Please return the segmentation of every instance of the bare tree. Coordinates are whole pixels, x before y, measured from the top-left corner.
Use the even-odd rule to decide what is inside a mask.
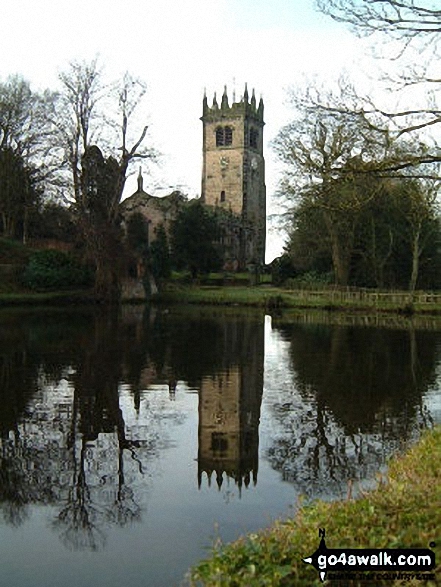
[[[95,139],[92,126],[99,125],[97,112],[99,102],[105,96],[102,80],[102,72],[96,59],[90,63],[82,62],[72,62],[66,71],[62,72],[59,76],[62,86],[53,116],[52,121],[57,130],[57,146],[60,150],[64,168],[68,168],[73,186],[74,203],[81,206],[81,159],[88,145]]]
[[[441,31],[441,11],[425,0],[315,0],[319,9],[337,21],[347,23],[360,36],[375,36],[375,42],[382,38],[388,42],[393,40],[395,51],[390,54],[390,43],[388,43],[388,53],[394,62],[393,74],[389,66],[386,75],[382,76],[387,85],[386,89],[399,90],[399,95],[403,105],[390,108],[380,105],[369,97],[364,98],[361,108],[367,116],[374,115],[383,128],[387,126],[392,136],[398,138],[409,133],[418,138],[421,130],[426,135],[441,123],[441,108],[438,104],[437,95],[441,78],[437,72],[438,59],[437,54],[439,35]],[[438,147],[434,138],[434,146],[430,151],[404,162],[406,167],[415,167],[441,160]],[[416,88],[419,88],[419,98],[415,97]],[[384,59],[384,52],[380,52],[379,56]]]
[[[63,156],[64,166],[69,168],[74,205],[78,213],[88,254],[97,267],[95,290],[98,297],[111,301],[118,299],[120,278],[115,257],[121,249],[119,230],[119,205],[124,189],[130,163],[135,159],[154,159],[156,154],[154,150],[143,145],[148,129],[146,124],[134,139],[131,135],[130,122],[145,92],[145,84],[127,73],[119,83],[106,84],[98,60],[90,62],[71,63],[68,69],[60,75],[62,90],[54,122],[58,130],[58,145]]]
[[[411,273],[409,283],[409,300],[412,304],[420,270],[420,258],[427,245],[428,241],[431,236],[438,228],[435,205],[437,196],[439,189],[439,181],[421,181],[412,180],[400,182],[400,186],[395,191],[395,204],[396,208],[401,214],[404,221],[404,239],[408,242],[411,253]]]
[[[293,96],[293,104],[299,114],[298,118],[281,129],[274,142],[275,151],[285,166],[279,192],[288,202],[290,211],[301,202],[320,211],[329,239],[336,283],[340,285],[347,285],[355,231],[362,209],[374,194],[377,185],[372,180],[368,186],[365,180],[371,168],[380,164],[387,151],[387,133],[377,132],[363,113],[320,107],[310,102],[308,97],[301,94]]]
[[[7,78],[5,82],[0,83],[0,150],[9,148],[27,161],[31,160],[35,163],[45,155],[47,149],[46,140],[50,133],[50,128],[47,117],[47,111],[54,98],[54,94],[48,91],[41,93],[32,91],[29,82],[16,75]]]
[[[0,82],[0,210],[3,234],[9,237],[17,236],[19,225],[25,242],[29,209],[36,206],[37,202],[43,191],[49,192],[49,180],[55,170],[48,146],[52,129],[47,116],[54,100],[54,94],[48,91],[41,93],[32,91],[29,82],[18,76],[10,76],[4,82]]]
[[[426,104],[420,107],[402,108],[391,110],[376,107],[372,100],[365,100],[365,112],[381,118],[382,124],[392,130],[395,140],[405,136],[417,137],[421,131],[427,134],[441,123],[441,109],[437,102],[437,95],[441,82],[440,74],[431,72],[431,64],[438,63],[437,52],[441,29],[441,9],[435,7],[435,3],[424,0],[317,0],[318,8],[338,21],[348,23],[358,35],[381,35],[397,41],[399,49],[395,59],[406,57],[406,66],[396,79],[389,77],[389,81],[403,91],[421,84],[428,97]],[[412,268],[409,286],[411,301],[418,279],[420,259],[427,237],[427,227],[436,224],[434,217],[434,207],[439,190],[439,169],[436,164],[441,162],[440,150],[435,137],[432,149],[415,143],[412,149],[399,149],[399,155],[382,166],[385,173],[411,175],[423,181],[404,181],[398,191],[401,201],[398,206],[404,217],[412,255]],[[416,61],[409,66],[408,59],[410,50],[415,50]]]
[[[436,40],[436,36],[441,32],[441,10],[431,7],[428,2],[412,0],[317,0],[318,8],[338,21],[349,23],[361,34],[370,34],[378,31],[407,41],[420,37],[428,38],[432,41]]]

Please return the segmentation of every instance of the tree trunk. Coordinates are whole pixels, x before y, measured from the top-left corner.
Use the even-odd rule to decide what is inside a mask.
[[[2,214],[3,230],[3,236],[6,238],[14,238],[15,234],[15,222],[13,218],[9,215],[4,213]]]
[[[29,216],[28,212],[28,208],[26,205],[24,210],[23,225],[23,229],[22,242],[25,246],[27,244],[28,228],[28,220]]]
[[[335,278],[336,285],[342,286],[346,286],[348,284],[349,276],[349,258],[342,252],[340,243],[337,239],[332,241],[332,256],[334,268]]]
[[[94,293],[97,299],[107,303],[119,303],[121,294],[121,254],[122,246],[118,231],[115,227],[110,226],[106,223],[94,224],[93,220],[83,225],[83,234],[88,258],[94,262],[95,268],[95,276]]]
[[[420,245],[420,229],[418,229],[413,236],[412,243],[412,268],[410,281],[409,286],[409,291],[412,301],[416,287],[419,271]]]
[[[341,238],[333,220],[329,214],[325,212],[324,216],[331,242],[331,246],[332,258],[335,276],[336,285],[345,286],[348,284],[350,264],[350,261],[352,253],[352,242],[353,232],[345,235],[346,239],[344,245],[342,245]]]
[[[115,263],[107,258],[103,258],[96,263],[96,267],[94,291],[95,297],[99,300],[108,303],[117,303],[120,301],[121,291],[121,282],[119,272],[115,267]]]

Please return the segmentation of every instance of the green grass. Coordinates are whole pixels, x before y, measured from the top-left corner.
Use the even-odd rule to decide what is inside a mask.
[[[16,291],[8,293],[4,292],[0,293],[0,306],[29,305],[58,304],[83,303],[88,303],[94,301],[94,300],[91,290],[69,290],[71,291],[33,292],[18,292]]]
[[[226,271],[222,272],[212,272],[199,278],[198,283],[205,286],[246,286],[250,285],[252,276],[247,272],[235,272]],[[171,271],[171,281],[178,285],[190,285],[192,282],[191,274],[187,271]],[[272,282],[272,278],[270,274],[261,274],[259,282],[269,284]]]
[[[190,571],[189,585],[212,587],[308,587],[321,585],[316,570],[301,560],[316,550],[319,542],[318,528],[326,528],[326,543],[328,548],[429,548],[430,542],[435,542],[437,568],[434,572],[440,581],[441,567],[441,426],[425,434],[420,441],[405,455],[391,460],[387,479],[380,481],[376,489],[355,500],[332,502],[320,502],[301,506],[293,519],[277,522],[270,528],[254,534],[250,534],[229,545],[216,544],[210,559],[201,562]],[[350,585],[436,585],[439,583],[428,581],[376,581],[376,583],[351,581]],[[343,585],[334,581],[333,585]]]
[[[190,286],[188,287],[177,287],[169,288],[161,293],[157,298],[158,301],[170,303],[210,304],[229,305],[266,306],[275,295],[272,290],[266,290],[256,287],[232,286]]]
[[[156,301],[166,303],[203,304],[256,306],[271,309],[291,308],[296,309],[319,309],[340,311],[385,312],[401,312],[406,313],[404,307],[398,303],[383,301],[372,303],[357,301],[333,301],[332,291],[321,298],[317,298],[307,292],[297,292],[278,287],[273,287],[268,285],[254,286],[228,286],[180,285],[172,284],[156,297]],[[441,314],[441,305],[433,303],[422,304],[414,304],[413,312],[420,313]]]

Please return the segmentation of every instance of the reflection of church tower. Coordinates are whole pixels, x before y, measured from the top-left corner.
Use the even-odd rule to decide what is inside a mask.
[[[265,171],[265,164],[263,152],[264,107],[262,97],[257,105],[254,89],[250,99],[246,86],[245,91],[240,101],[229,104],[226,87],[219,106],[215,96],[211,108],[205,95],[203,102],[203,160],[202,183],[202,201],[206,204],[230,213],[240,220],[240,251],[238,261],[240,267],[244,267],[248,264],[264,265],[265,259],[266,204]]]
[[[225,478],[233,479],[240,489],[244,483],[247,488],[251,480],[256,484],[258,468],[258,432],[263,386],[263,355],[264,351],[263,322],[236,324],[234,329],[225,324],[225,348],[229,349],[231,367],[227,365],[224,371],[211,377],[205,377],[201,384],[199,403],[199,441],[198,464],[198,485],[201,487],[203,472],[207,475],[209,485],[214,474],[219,490]]]

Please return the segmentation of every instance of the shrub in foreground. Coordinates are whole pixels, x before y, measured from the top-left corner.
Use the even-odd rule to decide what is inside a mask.
[[[92,285],[93,281],[93,273],[90,268],[82,265],[78,262],[69,254],[55,250],[44,250],[36,252],[32,255],[24,272],[23,279],[23,283],[28,287],[35,290],[60,289],[88,286]]]

